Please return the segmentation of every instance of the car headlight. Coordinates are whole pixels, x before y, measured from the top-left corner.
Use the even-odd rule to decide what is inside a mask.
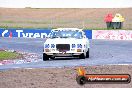
[[[81,49],[77,49],[77,52],[81,52],[83,50]]]
[[[74,44],[72,44],[72,48],[75,48],[77,46]]]
[[[82,44],[77,44],[77,48],[82,48]]]
[[[49,48],[51,46],[49,44],[45,44],[44,48]]]
[[[50,50],[49,49],[45,49],[45,52],[50,52]]]
[[[55,44],[51,44],[51,48],[55,48]]]
[[[51,51],[55,51],[55,49],[51,49]]]

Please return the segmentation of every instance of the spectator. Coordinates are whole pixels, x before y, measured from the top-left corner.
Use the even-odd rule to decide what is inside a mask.
[[[121,15],[122,14],[117,13],[113,19],[112,20],[113,24],[113,28],[116,29],[121,29],[123,25],[124,19]]]
[[[112,24],[112,20],[113,18],[112,14],[108,13],[110,14],[107,14],[104,20],[106,23],[107,29],[113,28]]]

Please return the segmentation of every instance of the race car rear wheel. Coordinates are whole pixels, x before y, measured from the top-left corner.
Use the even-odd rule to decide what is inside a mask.
[[[88,51],[86,53],[86,58],[89,58],[89,48]]]
[[[43,53],[43,61],[45,61],[49,60],[49,56],[47,54]]]
[[[79,59],[85,59],[85,56],[83,52],[79,57]]]

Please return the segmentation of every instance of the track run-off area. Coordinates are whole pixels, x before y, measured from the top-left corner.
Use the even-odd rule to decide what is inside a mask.
[[[13,63],[9,63],[3,64],[0,65],[0,70],[3,70],[17,68],[36,68],[59,67],[66,67],[83,66],[92,66],[99,65],[124,64],[132,64],[132,41],[128,40],[99,40],[91,39],[90,42],[90,58],[82,59],[75,58],[71,59],[65,58],[54,60],[44,61],[42,60],[43,48],[43,43],[44,43],[46,39],[36,38],[5,38],[1,37],[0,40],[0,49],[5,49],[14,50],[19,52],[26,53],[28,53],[24,55],[28,55],[27,57],[25,56],[25,58],[20,60],[18,59],[13,61]]]

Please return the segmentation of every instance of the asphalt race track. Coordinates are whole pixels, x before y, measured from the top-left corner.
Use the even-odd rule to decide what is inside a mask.
[[[7,49],[11,49],[22,52],[30,53],[32,54],[31,57],[27,57],[28,60],[30,58],[31,61],[27,63],[18,63],[12,64],[0,65],[0,70],[10,69],[17,68],[38,68],[55,67],[64,67],[83,66],[103,65],[110,64],[132,64],[132,41],[119,40],[113,41],[115,40],[90,40],[90,58],[82,59],[76,59],[78,58],[70,59],[61,59],[46,61],[42,61],[42,56],[43,44],[45,41],[45,39],[40,39],[22,38],[2,38],[1,36],[0,41],[0,48]]]

